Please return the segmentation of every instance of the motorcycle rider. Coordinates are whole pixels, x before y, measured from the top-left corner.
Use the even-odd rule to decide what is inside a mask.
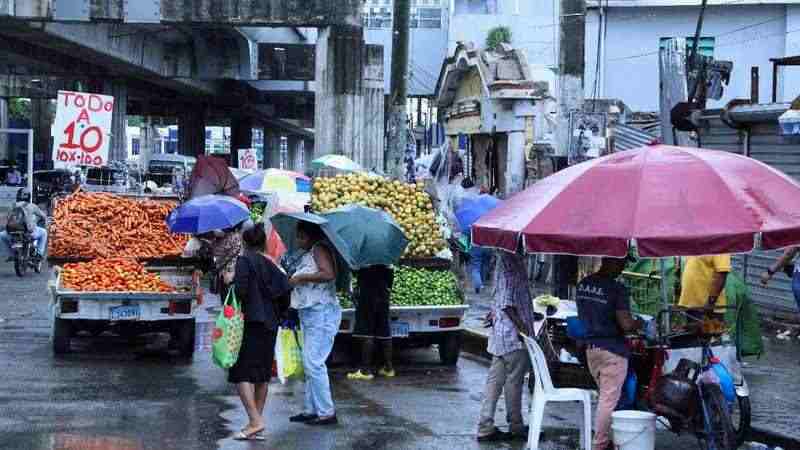
[[[36,205],[30,202],[31,194],[27,188],[22,188],[17,191],[16,202],[9,216],[9,219],[16,211],[20,211],[24,216],[25,229],[29,232],[36,248],[37,256],[40,258],[44,256],[47,244],[47,230],[37,225],[40,220],[46,223],[47,217],[43,211]],[[14,253],[11,244],[11,237],[7,231],[0,231],[0,240],[5,244],[5,248],[8,253],[8,261],[14,260]]]

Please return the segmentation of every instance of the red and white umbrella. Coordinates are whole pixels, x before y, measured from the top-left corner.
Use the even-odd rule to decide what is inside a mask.
[[[538,182],[528,189],[515,195],[477,221],[473,227],[472,240],[475,245],[532,253],[564,254],[623,257],[634,243],[641,257],[686,256],[749,252],[757,248],[776,249],[800,243],[800,184],[781,172],[748,157],[720,151],[655,145],[602,157],[568,168]]]

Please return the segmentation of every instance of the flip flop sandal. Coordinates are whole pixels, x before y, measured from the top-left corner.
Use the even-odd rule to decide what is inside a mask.
[[[264,440],[263,434],[264,428],[254,431],[248,434],[244,433],[244,429],[234,434],[233,439],[241,441],[252,440]]]

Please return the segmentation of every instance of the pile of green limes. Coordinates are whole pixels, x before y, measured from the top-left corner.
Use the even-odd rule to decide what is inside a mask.
[[[434,270],[401,266],[395,268],[394,281],[390,300],[392,306],[435,306],[458,305],[463,303],[462,298],[458,289],[456,277],[450,270]],[[347,293],[339,293],[341,307],[346,308],[353,308],[353,301]]]

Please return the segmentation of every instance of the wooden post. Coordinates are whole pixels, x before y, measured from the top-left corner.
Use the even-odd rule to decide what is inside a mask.
[[[755,66],[751,68],[751,104],[759,104],[759,66]]]

